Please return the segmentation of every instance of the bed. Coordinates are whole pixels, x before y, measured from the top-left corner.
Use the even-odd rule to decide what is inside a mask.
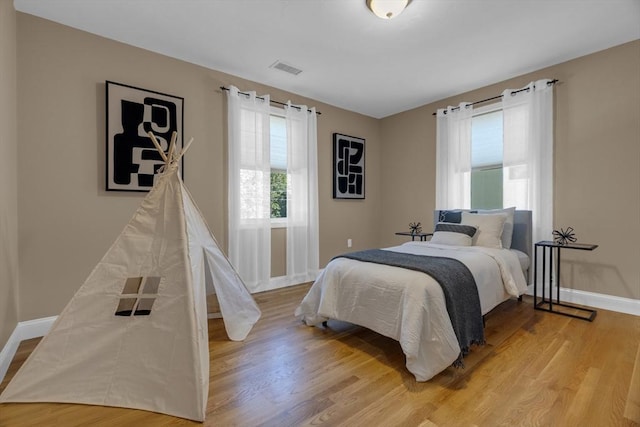
[[[483,316],[505,300],[519,297],[526,292],[532,246],[531,229],[531,212],[509,209],[488,211],[434,211],[434,235],[429,242],[410,242],[394,247],[342,255],[331,260],[318,277],[294,313],[311,327],[333,319],[353,323],[367,328],[398,341],[406,357],[406,367],[418,381],[427,381],[451,365],[462,365],[462,359],[472,344],[480,344],[484,341],[482,326]],[[453,277],[445,278],[440,276],[451,270]],[[459,283],[466,282],[458,289]]]

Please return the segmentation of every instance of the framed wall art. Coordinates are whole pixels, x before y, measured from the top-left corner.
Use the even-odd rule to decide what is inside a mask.
[[[148,191],[152,188],[155,175],[164,162],[148,135],[149,130],[154,133],[163,150],[168,151],[172,133],[177,131],[176,150],[181,150],[183,145],[183,124],[184,98],[113,82],[106,80],[106,191]],[[180,169],[183,177],[183,160]]]
[[[354,137],[337,133],[333,133],[333,197],[337,199],[365,199],[365,139]]]

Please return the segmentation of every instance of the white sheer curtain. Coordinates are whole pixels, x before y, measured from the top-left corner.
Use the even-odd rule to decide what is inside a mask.
[[[533,220],[533,241],[552,240],[553,218],[553,87],[550,80],[546,79],[530,83],[524,90],[507,89],[503,92],[501,104],[503,115],[503,206],[514,206],[518,209],[532,210]],[[461,103],[458,110],[453,111],[453,107],[437,110],[436,209],[468,208],[470,204],[471,140],[471,126],[473,111],[472,106],[465,107],[466,103]]]
[[[237,87],[231,86],[228,92],[228,157],[229,247],[229,259],[251,292],[268,286],[271,274],[271,231],[270,208],[270,109],[269,94],[257,98],[255,92],[249,92],[248,96],[239,93]]]
[[[294,284],[314,280],[319,270],[318,197],[317,158],[317,123],[315,107],[308,111],[306,106],[294,107],[289,103],[285,110],[285,117],[287,129],[287,156],[289,196],[287,210],[287,280],[290,284]]]
[[[456,110],[450,106],[446,109],[438,109],[437,114],[437,122],[436,185],[436,209],[470,208],[471,162],[471,130],[473,107],[467,103],[461,103]]]
[[[533,241],[552,240],[553,220],[553,86],[549,84],[550,80],[531,82],[523,91],[517,92],[511,89],[504,90],[502,98],[503,120],[503,206],[515,206],[519,209],[531,210],[533,218]]]

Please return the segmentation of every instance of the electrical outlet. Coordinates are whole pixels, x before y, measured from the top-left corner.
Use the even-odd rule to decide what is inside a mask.
[[[352,239],[350,238],[348,239],[347,240],[347,247],[350,248],[352,247]]]

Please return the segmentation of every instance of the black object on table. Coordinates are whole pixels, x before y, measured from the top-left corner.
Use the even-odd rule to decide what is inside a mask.
[[[567,249],[593,251],[599,245],[591,244],[583,244],[575,243],[561,244],[551,241],[541,241],[535,244],[534,257],[534,309],[541,310],[554,313],[589,321],[593,321],[597,313],[595,310],[560,302],[560,257],[562,249]],[[542,291],[541,300],[538,302],[537,291],[538,265],[537,261],[539,248],[542,250]],[[585,312],[585,316],[564,311],[560,311],[557,307],[554,310],[554,306],[564,307]],[[552,288],[553,290],[554,252],[556,253],[555,262],[555,277],[557,293],[555,302],[553,301]],[[547,252],[549,256],[549,267],[548,276],[546,271],[547,263]],[[546,291],[547,284],[549,289],[547,298]]]
[[[416,237],[420,237],[420,241],[426,241],[427,237],[431,236],[434,234],[432,233],[421,233],[401,232],[397,232],[394,234],[399,235],[406,236],[410,236],[412,237],[412,241],[414,241]]]

